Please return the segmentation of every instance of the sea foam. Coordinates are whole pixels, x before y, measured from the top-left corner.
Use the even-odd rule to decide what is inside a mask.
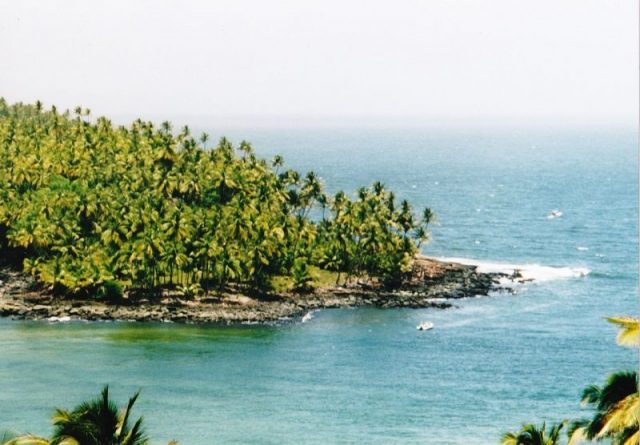
[[[502,273],[513,276],[516,270],[519,274],[518,280],[523,281],[530,281],[541,282],[584,277],[591,272],[588,268],[582,267],[561,267],[547,266],[536,264],[514,264],[482,261],[468,258],[446,257],[442,257],[437,260],[457,263],[467,265],[477,266],[478,272],[487,273]]]

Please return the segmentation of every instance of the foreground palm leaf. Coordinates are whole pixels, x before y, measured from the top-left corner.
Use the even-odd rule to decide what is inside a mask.
[[[625,346],[636,347],[640,346],[640,320],[632,317],[611,317],[606,319],[612,323],[618,325],[621,329],[616,339],[619,344]]]
[[[53,419],[55,429],[52,440],[52,445],[71,444],[73,440],[80,445],[144,445],[148,443],[142,425],[142,418],[139,418],[131,428],[129,422],[131,410],[139,394],[138,392],[130,399],[126,408],[120,414],[114,403],[109,400],[108,387],[104,387],[100,397],[96,399],[79,405],[71,411],[57,409]]]
[[[569,445],[575,445],[592,441],[605,441],[613,445],[640,445],[640,394],[638,386],[638,373],[631,371],[624,371],[611,374],[603,386],[591,385],[584,389],[582,397],[582,405],[591,407],[594,411],[592,418],[572,421],[568,431]],[[545,434],[544,423],[541,430],[532,425],[525,425],[520,432],[504,434],[502,441],[502,445],[537,444],[548,443],[544,440],[557,440],[557,434]],[[617,338],[618,345],[639,347],[639,320],[631,317],[614,317],[606,319],[622,328]],[[560,427],[556,430],[552,427],[552,432],[557,433]]]
[[[569,445],[576,445],[586,441],[608,439],[615,445],[640,445],[640,396],[638,390],[638,376],[636,372],[618,372],[611,375],[603,387],[592,385],[586,388],[583,393],[582,404],[595,407],[595,413],[592,419],[585,419],[574,422],[570,431],[570,438]],[[622,328],[616,338],[619,345],[636,347],[640,345],[640,331],[638,319],[630,317],[612,317],[606,319]]]
[[[502,436],[501,445],[555,445],[559,444],[560,432],[566,422],[552,425],[547,429],[545,422],[539,428],[532,424],[525,424],[520,431],[506,433]]]
[[[584,389],[582,403],[586,406],[592,406],[596,409],[592,419],[574,422],[571,431],[570,445],[574,445],[586,441],[608,438],[616,445],[627,445],[635,443],[629,441],[640,426],[638,421],[639,411],[637,372],[618,372],[611,375],[603,387],[592,385]]]
[[[50,445],[50,443],[47,439],[29,434],[22,436],[13,437],[13,435],[6,433],[0,437],[0,445]]]
[[[115,404],[109,400],[108,387],[105,387],[98,398],[80,404],[71,411],[57,409],[52,419],[55,427],[54,433],[51,439],[44,438],[29,434],[18,436],[8,432],[0,434],[0,445],[148,445],[148,440],[142,427],[142,416],[130,427],[129,420],[133,406],[138,398],[139,392],[135,393],[130,399],[126,407],[119,411]],[[168,445],[180,445],[175,441],[170,441]]]

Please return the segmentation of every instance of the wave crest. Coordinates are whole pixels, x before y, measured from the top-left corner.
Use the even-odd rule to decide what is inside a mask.
[[[514,275],[519,272],[518,281],[532,281],[541,282],[577,278],[586,276],[592,271],[585,267],[572,267],[562,266],[556,267],[537,264],[514,264],[483,261],[473,259],[452,257],[442,257],[437,260],[462,264],[466,265],[477,266],[478,272],[487,273],[501,273],[509,275]]]

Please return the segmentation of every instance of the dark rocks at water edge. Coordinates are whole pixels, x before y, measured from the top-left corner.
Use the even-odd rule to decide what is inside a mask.
[[[312,293],[304,295],[289,293],[275,296],[255,297],[244,295],[238,290],[228,289],[219,294],[190,299],[170,294],[151,300],[142,298],[133,302],[114,305],[94,300],[66,299],[50,295],[46,290],[38,289],[31,279],[19,273],[5,269],[0,271],[0,316],[22,319],[61,321],[74,320],[110,320],[157,321],[187,323],[218,323],[225,324],[277,322],[299,317],[312,310],[327,308],[363,307],[398,308],[449,308],[453,299],[488,295],[491,291],[502,289],[498,281],[506,275],[481,273],[473,266],[438,261],[423,257],[419,257],[415,260],[411,279],[394,289],[387,289],[376,283],[354,283],[347,286],[318,289]]]

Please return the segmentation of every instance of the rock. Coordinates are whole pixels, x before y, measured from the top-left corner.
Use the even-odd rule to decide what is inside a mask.
[[[499,275],[478,273],[474,266],[465,266],[419,258],[416,262],[425,269],[397,288],[386,289],[376,282],[321,289],[317,292],[302,296],[290,294],[264,299],[252,299],[243,295],[236,289],[219,295],[181,302],[168,293],[159,301],[151,300],[117,306],[106,306],[96,301],[61,301],[46,294],[46,291],[35,292],[24,287],[33,281],[11,279],[0,286],[0,316],[35,319],[70,316],[94,320],[125,320],[178,322],[183,323],[257,323],[284,322],[313,309],[364,306],[418,308],[431,307],[444,309],[454,306],[450,303],[438,300],[460,298],[486,294],[499,287]],[[6,289],[12,289],[13,296],[6,295]]]

